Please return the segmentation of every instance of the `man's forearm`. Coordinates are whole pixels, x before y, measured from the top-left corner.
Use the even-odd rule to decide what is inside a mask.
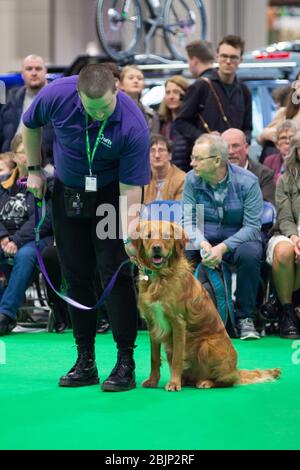
[[[135,231],[139,218],[139,214],[141,209],[142,193],[142,186],[137,186],[127,185],[120,183],[120,195],[126,198],[124,201],[125,203],[123,207],[126,208],[127,222],[127,227],[126,224],[126,218],[123,210],[121,213],[123,238],[131,234]]]
[[[41,132],[42,132],[40,128],[35,129],[31,129],[23,125],[23,138],[25,151],[27,158],[28,166],[40,165],[41,161]]]

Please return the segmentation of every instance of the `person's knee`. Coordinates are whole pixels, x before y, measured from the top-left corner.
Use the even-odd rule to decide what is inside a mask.
[[[263,252],[262,247],[260,244],[255,244],[245,243],[242,245],[237,249],[235,259],[236,259],[236,263],[240,264],[244,264],[248,266],[256,265],[260,265],[260,264],[262,260],[262,256]]]
[[[274,249],[273,262],[273,266],[281,265],[282,266],[286,266],[292,262],[293,262],[295,258],[294,251],[294,246],[289,243],[285,242],[281,242],[276,245]]]
[[[20,264],[26,266],[32,265],[30,266],[36,265],[37,261],[35,249],[34,248],[23,246],[25,247],[20,248],[17,252],[14,259],[14,265]]]

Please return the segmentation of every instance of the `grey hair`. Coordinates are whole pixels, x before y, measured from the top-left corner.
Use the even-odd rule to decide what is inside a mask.
[[[198,144],[208,143],[210,147],[210,156],[220,156],[222,160],[223,166],[228,162],[228,146],[227,144],[221,136],[214,135],[210,134],[203,134],[196,140],[194,145],[200,145]]]
[[[297,125],[292,120],[288,119],[284,121],[277,127],[276,132],[276,140],[277,142],[280,136],[280,135],[283,131],[290,130],[294,131],[294,133],[296,133],[298,129]]]

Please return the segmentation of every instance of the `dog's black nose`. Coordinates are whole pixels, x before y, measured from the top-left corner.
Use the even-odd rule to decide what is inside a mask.
[[[159,245],[154,245],[152,248],[154,254],[160,254],[161,250],[161,246]]]

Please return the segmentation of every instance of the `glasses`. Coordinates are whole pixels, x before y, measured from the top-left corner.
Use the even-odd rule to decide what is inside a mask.
[[[222,61],[226,61],[230,60],[232,62],[238,62],[240,60],[240,56],[234,55],[220,54],[219,56]]]
[[[288,143],[290,142],[292,137],[286,136],[282,136],[280,137],[279,137],[278,141],[282,142],[284,141]]]
[[[157,154],[161,155],[168,152],[168,149],[164,148],[151,148],[150,150],[150,154],[154,154],[159,153]]]
[[[207,160],[209,159],[218,157],[217,155],[215,156],[211,156],[204,158],[199,158],[202,156],[195,156],[191,155],[191,161],[199,161],[197,162]]]

